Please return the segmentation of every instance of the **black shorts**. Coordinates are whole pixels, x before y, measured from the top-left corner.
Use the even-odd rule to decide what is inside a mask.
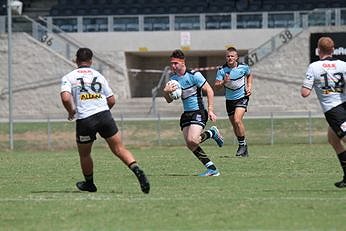
[[[180,125],[181,129],[182,129],[187,126],[189,126],[193,124],[197,124],[203,127],[203,128],[205,127],[208,120],[208,112],[205,110],[199,110],[195,111],[191,111],[185,112],[181,115],[180,121]]]
[[[248,101],[249,103],[249,97],[248,96],[235,100],[226,100],[226,108],[228,116],[230,116],[234,115],[235,111],[236,108],[239,107],[245,108],[245,111],[247,111]]]
[[[103,111],[83,119],[78,119],[76,122],[76,139],[77,143],[88,143],[92,142],[97,139],[96,138],[96,134],[99,133],[101,137],[106,138],[108,138],[112,136],[118,132],[118,129],[116,124],[109,110],[105,111]]]
[[[325,113],[325,117],[329,125],[339,138],[343,138],[346,134],[346,103],[344,103],[337,106],[326,112]]]

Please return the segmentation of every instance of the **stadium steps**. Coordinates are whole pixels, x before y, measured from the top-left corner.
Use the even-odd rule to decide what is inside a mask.
[[[45,45],[46,50],[50,51],[53,54],[59,54],[63,59],[70,60],[75,56],[75,51],[80,47],[85,46],[72,38],[66,33],[65,33],[58,28],[54,26],[54,31],[58,31],[60,33],[50,32],[45,25],[46,22],[41,19],[40,23],[25,15],[23,15],[13,20],[13,27],[18,29],[16,31],[22,31],[27,33],[27,35],[34,39],[42,45]],[[107,57],[99,55],[97,52],[94,52],[93,61],[93,67],[99,71],[106,76],[116,76],[110,80],[110,84],[114,91],[119,93],[125,98],[129,97],[130,93],[128,78],[126,73],[125,62],[125,58],[121,52],[113,57]],[[32,30],[32,28],[36,28],[40,30]],[[117,61],[113,62],[115,58]],[[49,39],[46,41],[47,37]]]

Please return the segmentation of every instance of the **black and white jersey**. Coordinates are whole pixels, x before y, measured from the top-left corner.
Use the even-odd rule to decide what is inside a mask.
[[[306,77],[303,83],[303,87],[310,89],[314,88],[322,108],[323,112],[329,111],[331,109],[341,104],[346,101],[346,91],[345,87],[346,69],[346,62],[332,58],[327,58],[314,62],[310,64],[306,73]]]
[[[102,111],[109,110],[109,107],[107,103],[107,98],[113,95],[113,93],[106,79],[97,71],[89,67],[83,67],[75,70],[62,77],[61,82],[61,92],[67,91],[72,94],[77,113],[76,116],[77,119],[83,119]]]

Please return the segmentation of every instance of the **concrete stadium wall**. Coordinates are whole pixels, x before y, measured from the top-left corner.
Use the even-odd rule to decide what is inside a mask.
[[[208,51],[223,50],[229,46],[234,46],[241,50],[246,50],[255,48],[268,40],[274,35],[283,30],[281,29],[239,29],[235,30],[226,30],[188,31],[182,32],[178,31],[150,32],[110,32],[88,33],[70,33],[71,36],[91,48],[100,51],[122,51],[127,52],[150,51],[169,51],[183,47],[189,47],[191,51]],[[190,40],[185,37],[186,33],[190,34]],[[185,45],[189,41],[191,45]]]
[[[12,39],[12,54],[13,58],[12,71],[13,101],[13,115],[17,117],[30,117],[45,116],[52,112],[56,112],[62,109],[59,97],[60,86],[60,78],[65,74],[67,70],[74,70],[74,63],[51,51],[26,34],[22,33],[14,33]],[[7,118],[9,110],[8,97],[8,65],[7,35],[1,34],[0,37],[0,90],[0,118]]]
[[[184,49],[187,57],[187,64],[189,68],[202,67],[213,67],[224,64],[224,51],[227,46],[235,46],[242,54],[246,54],[249,49],[256,48],[283,29],[252,29],[250,30],[231,30],[199,31],[181,31],[147,32],[118,32],[96,33],[70,33],[69,35],[87,46],[99,52],[109,53],[119,51],[125,52],[126,60],[126,66],[129,70],[128,75],[130,86],[131,97],[150,97],[152,88],[156,86],[160,77],[160,73],[133,73],[130,69],[163,70],[165,66],[169,65],[168,58],[172,50],[179,48]],[[210,82],[214,81],[215,75],[214,71],[207,71],[203,73]],[[218,95],[223,94],[220,91]]]
[[[75,63],[56,53],[44,44],[37,41],[25,33],[13,33],[12,40],[12,56],[13,61],[12,66],[13,114],[16,118],[30,118],[65,117],[64,109],[61,104],[60,99],[60,83],[61,77],[76,68]],[[8,92],[8,51],[7,43],[8,39],[6,34],[0,34],[0,118],[7,118],[9,113]],[[107,76],[110,84],[117,98],[129,98],[131,97],[126,67],[123,73],[104,67],[102,73]],[[116,62],[125,68],[125,59],[124,52],[111,52],[105,53],[101,51],[97,53],[105,60],[111,63]]]
[[[251,99],[251,104],[255,111],[262,110],[278,111],[282,112],[289,111],[304,111],[321,112],[320,105],[314,92],[309,97],[304,99],[300,95],[300,90],[307,68],[310,63],[310,33],[337,32],[346,31],[346,26],[341,27],[312,27],[304,31],[286,45],[276,51],[254,66],[252,70],[255,76],[254,87],[254,93]]]
[[[13,65],[14,109],[13,114],[15,118],[41,118],[54,117],[65,118],[66,114],[61,104],[59,96],[60,84],[60,78],[65,74],[75,68],[74,63],[65,59],[26,34],[20,33],[13,33]],[[274,53],[252,67],[252,71],[255,76],[253,94],[251,98],[248,115],[269,112],[307,111],[320,112],[320,107],[314,94],[308,99],[303,99],[299,94],[301,85],[304,78],[306,69],[309,63],[309,37],[311,32],[322,32],[345,31],[346,27],[324,27],[322,28],[311,28],[304,32]],[[156,53],[152,56],[139,56],[142,52],[137,53],[139,45],[136,41],[150,39],[146,33],[128,32],[127,44],[120,38],[127,34],[110,33],[103,37],[101,33],[73,34],[83,43],[95,50],[110,62],[117,62],[123,66],[132,65],[142,67],[164,68],[168,54],[180,44],[173,41],[169,42],[173,35],[163,32],[157,40],[156,33],[150,36],[154,40],[148,45],[149,51],[156,47],[157,51],[163,49],[163,53]],[[109,79],[118,99],[114,113],[132,114],[137,116],[150,112],[151,98],[141,99],[129,97],[129,85],[134,83],[136,77],[129,77],[125,75],[115,76],[107,72],[106,76],[110,75]],[[237,41],[213,41],[213,37],[218,32],[192,33],[192,41],[195,35],[199,34],[198,38],[207,42],[204,51],[214,46],[214,51],[204,53],[209,54],[212,60],[207,61],[207,65],[223,62],[223,53],[226,45],[230,44],[245,49],[253,48],[251,44],[255,39],[250,39],[251,30],[247,30],[242,33],[234,31],[223,32],[231,35],[242,34]],[[7,35],[0,34],[0,118],[6,119],[8,115],[7,74]],[[158,111],[168,116],[171,111],[173,115],[181,114],[179,110],[166,104],[162,99],[158,99]],[[215,98],[217,111],[224,114],[224,100],[222,96]],[[216,71],[207,72],[208,81],[212,83]],[[191,58],[191,65],[198,65],[198,58]],[[259,45],[266,40],[263,38],[257,38]],[[133,52],[127,52],[130,58],[126,58],[126,48]],[[219,56],[215,51],[222,52]],[[245,46],[248,40],[250,45]],[[121,51],[119,46],[124,46]],[[268,38],[268,34],[263,37]],[[200,44],[200,49],[204,48]]]

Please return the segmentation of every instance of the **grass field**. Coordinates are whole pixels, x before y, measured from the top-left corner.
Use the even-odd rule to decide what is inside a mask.
[[[250,158],[243,159],[234,157],[235,145],[228,145],[219,149],[210,141],[203,146],[221,171],[221,177],[199,177],[195,175],[205,170],[186,148],[180,146],[162,147],[131,148],[141,165],[148,174],[152,186],[150,194],[146,195],[141,192],[135,177],[127,168],[106,149],[101,147],[94,149],[95,171],[95,182],[99,188],[97,193],[78,192],[74,186],[75,182],[82,179],[78,157],[75,150],[56,151],[6,151],[0,154],[1,163],[0,172],[1,181],[0,188],[0,230],[36,230],[53,231],[72,230],[161,230],[213,230],[217,231],[226,230],[344,230],[346,217],[346,190],[334,188],[334,182],[340,180],[342,174],[332,150],[328,144],[250,145]]]

